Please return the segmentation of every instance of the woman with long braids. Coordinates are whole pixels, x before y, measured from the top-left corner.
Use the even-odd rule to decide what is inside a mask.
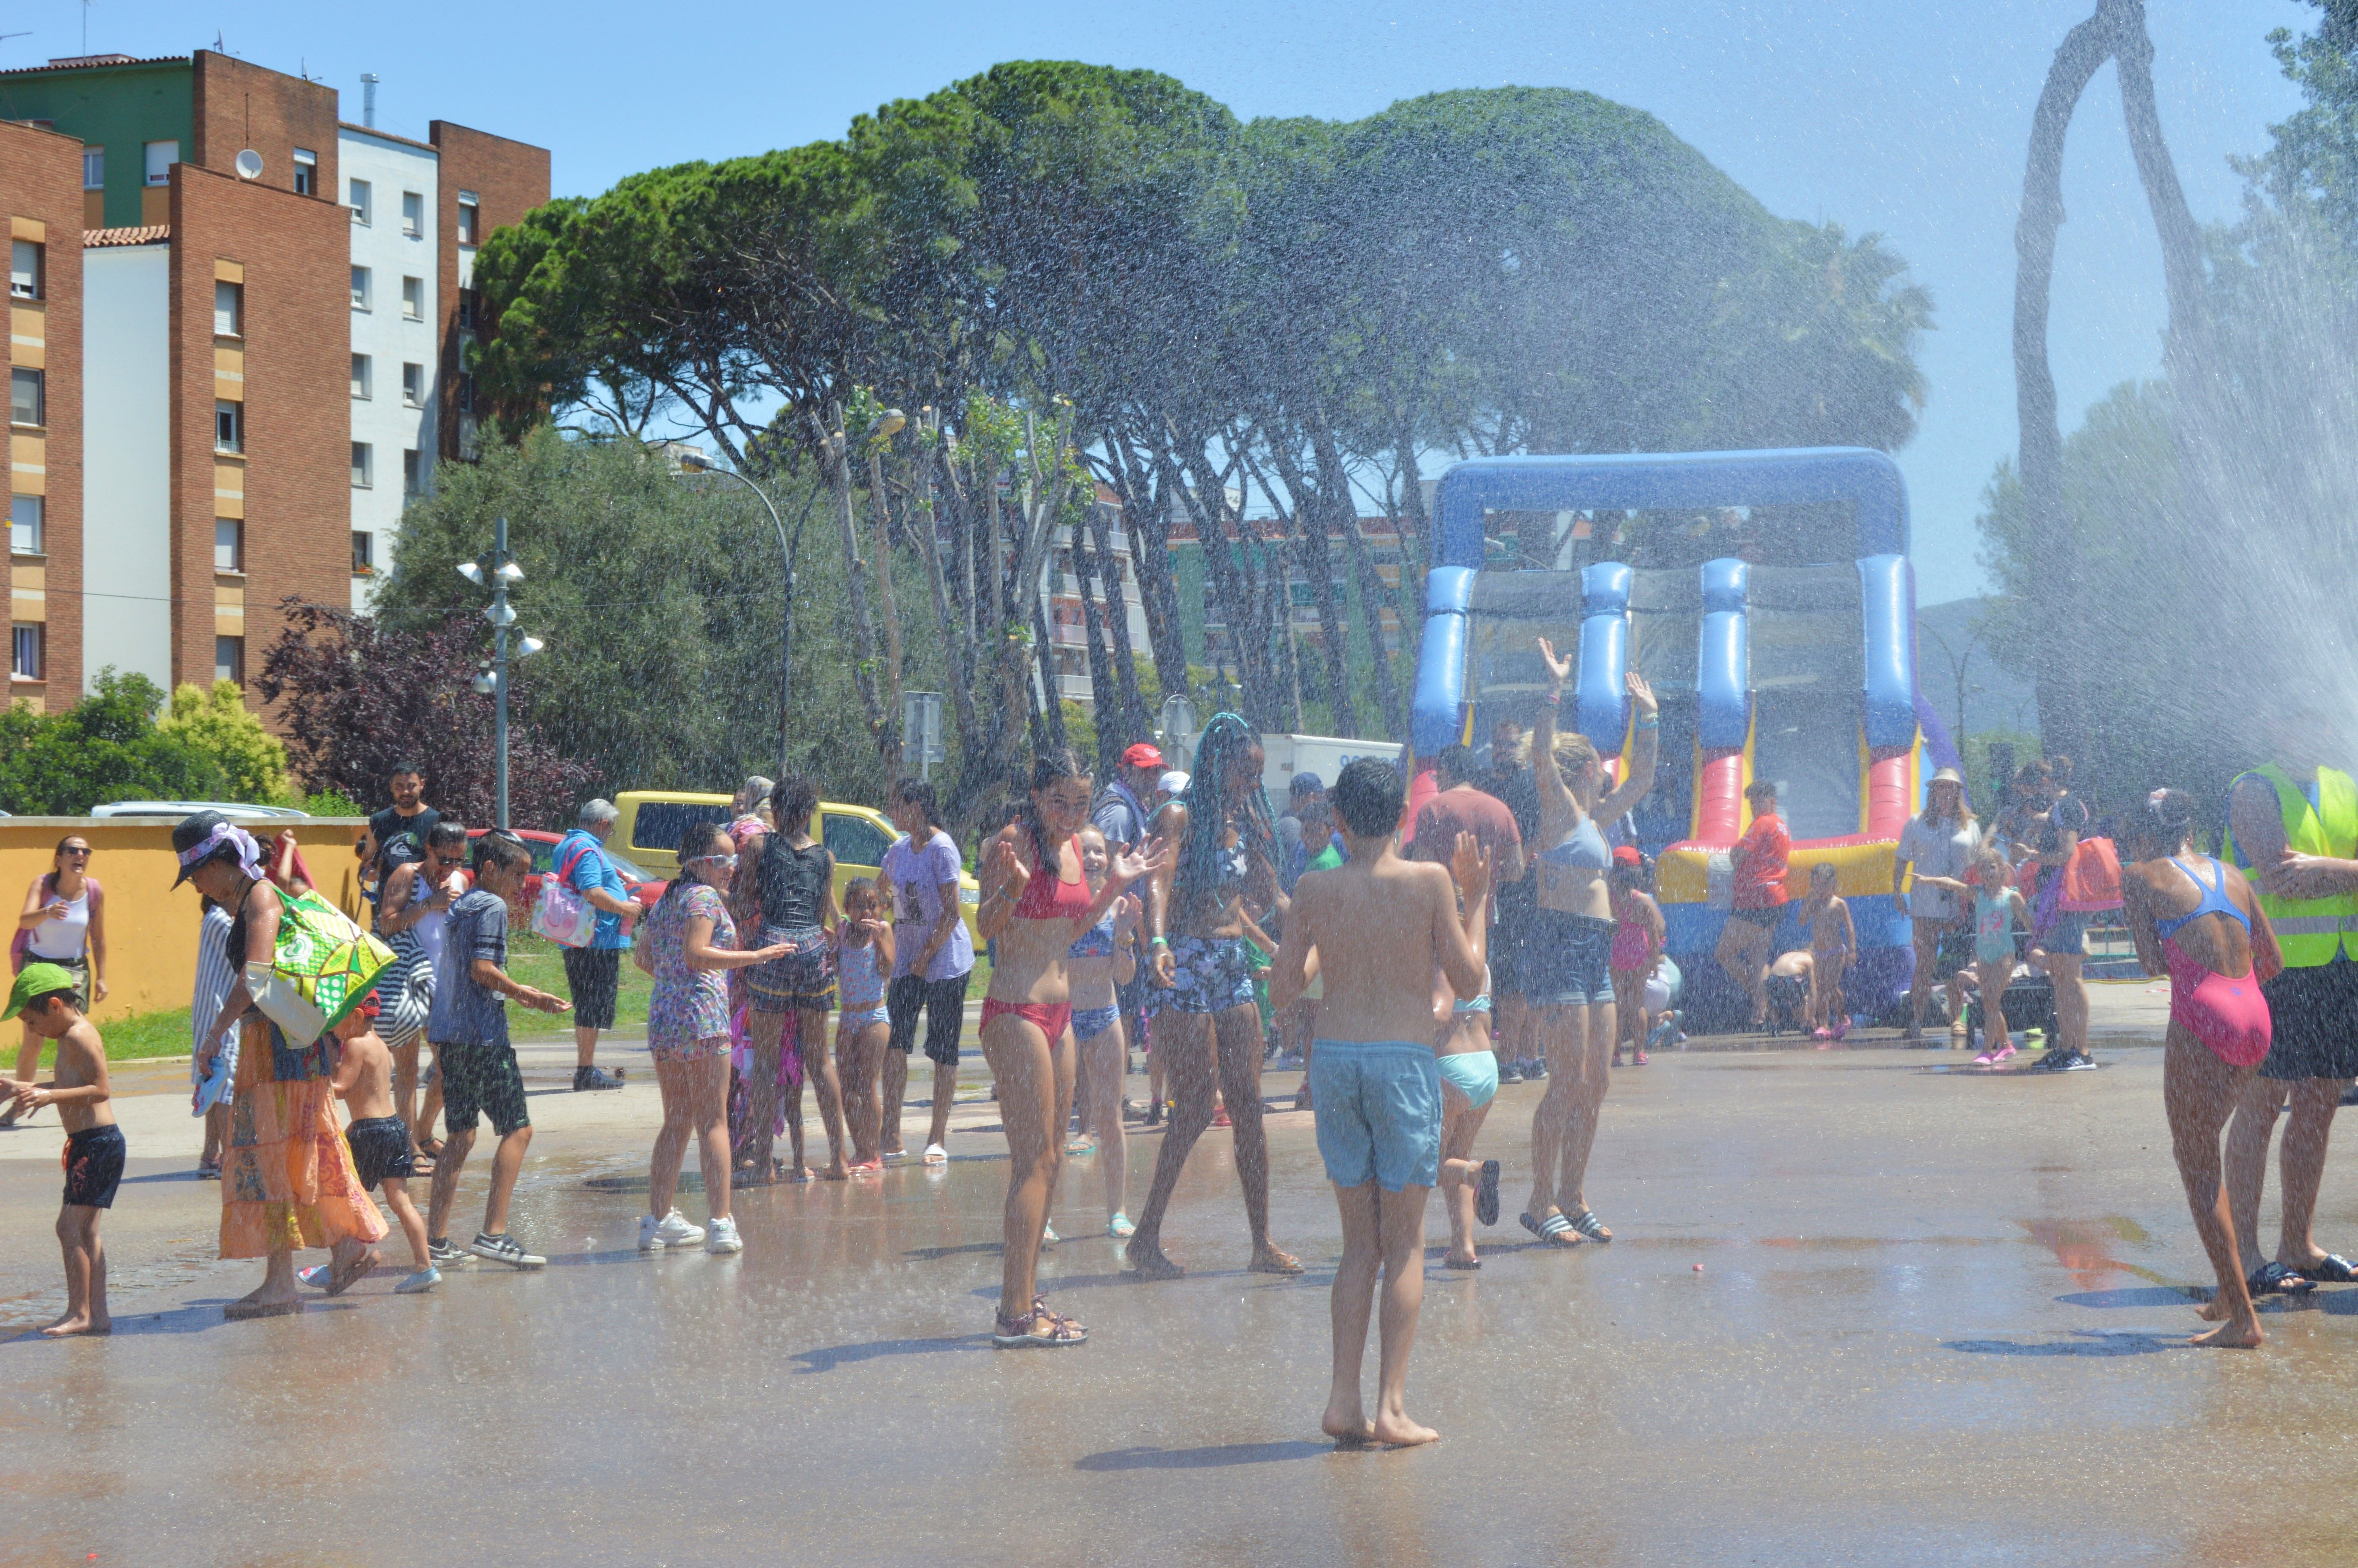
[[[1526,951],[1525,988],[1547,1055],[1548,1087],[1534,1115],[1531,1142],[1535,1186],[1520,1223],[1538,1238],[1561,1246],[1610,1241],[1613,1234],[1585,1204],[1584,1181],[1607,1083],[1617,1018],[1609,962],[1616,932],[1608,875],[1612,860],[1602,832],[1644,797],[1653,783],[1659,742],[1658,704],[1647,682],[1632,670],[1626,686],[1638,715],[1628,777],[1606,794],[1597,751],[1585,735],[1557,730],[1557,708],[1572,668],[1545,638],[1537,644],[1551,674],[1551,691],[1533,732],[1532,766],[1540,800],[1537,914]]]
[[[1148,887],[1146,926],[1154,984],[1163,989],[1154,1019],[1154,1052],[1163,1056],[1175,1108],[1158,1155],[1149,1194],[1126,1251],[1129,1264],[1149,1279],[1170,1279],[1184,1271],[1160,1249],[1160,1227],[1190,1151],[1213,1119],[1216,1085],[1232,1119],[1235,1154],[1252,1244],[1249,1271],[1298,1275],[1302,1263],[1270,1242],[1268,1232],[1268,1158],[1260,1088],[1263,1041],[1246,951],[1246,928],[1281,909],[1275,826],[1262,785],[1263,750],[1255,732],[1238,714],[1223,712],[1206,724],[1185,791],[1162,807],[1152,831],[1178,849]]]
[[[1126,887],[1156,869],[1156,840],[1111,860],[1094,895],[1085,876],[1078,831],[1087,824],[1092,794],[1089,773],[1076,752],[1060,747],[1039,754],[1033,767],[1030,792],[1015,820],[992,837],[981,860],[982,893],[977,925],[997,954],[980,1020],[979,1041],[993,1076],[1011,1163],[1004,1212],[1002,1290],[992,1342],[999,1348],[1064,1347],[1086,1342],[1087,1328],[1049,1310],[1035,1292],[1037,1259],[1062,1162],[1062,1136],[1074,1092],[1074,1050],[1068,953],[1075,942],[1098,921]]]

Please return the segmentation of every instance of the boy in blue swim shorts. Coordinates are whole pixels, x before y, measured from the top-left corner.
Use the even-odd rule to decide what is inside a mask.
[[[1486,918],[1493,864],[1473,835],[1459,835],[1449,866],[1401,860],[1394,843],[1406,796],[1404,782],[1390,762],[1361,758],[1346,766],[1330,795],[1350,859],[1337,869],[1306,873],[1296,888],[1271,977],[1272,1001],[1280,1010],[1298,1000],[1314,970],[1325,982],[1310,1071],[1318,1148],[1337,1195],[1346,1247],[1333,1283],[1334,1380],[1321,1429],[1346,1444],[1417,1444],[1437,1436],[1404,1412],[1405,1373],[1422,1292],[1425,1203],[1439,1173],[1444,1100],[1435,1054],[1432,977],[1439,969],[1459,998],[1471,1000],[1484,991]],[[1360,1375],[1379,1271],[1385,1281],[1378,1402],[1371,1420],[1361,1400]]]

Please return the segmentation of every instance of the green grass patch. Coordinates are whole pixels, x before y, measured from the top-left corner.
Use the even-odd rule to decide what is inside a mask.
[[[190,1009],[183,1009],[139,1014],[97,1023],[110,1063],[189,1055],[193,1050]],[[5,1026],[5,1038],[0,1041],[0,1061],[5,1061],[7,1073],[15,1072],[16,1053],[22,1039],[21,1026],[13,1022]],[[40,1060],[43,1069],[54,1065],[55,1043],[43,1041]]]
[[[510,931],[507,972],[520,983],[563,997],[571,996],[564,970],[562,946],[533,933]],[[628,951],[620,955],[615,1030],[632,1033],[644,1028],[652,988],[652,979],[640,969]],[[541,1038],[569,1035],[573,1027],[569,1015],[542,1013],[511,1002],[508,1009],[512,1038]]]

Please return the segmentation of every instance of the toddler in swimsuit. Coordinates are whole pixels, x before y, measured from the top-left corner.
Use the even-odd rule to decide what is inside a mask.
[[[1842,985],[1843,977],[1857,947],[1855,928],[1847,904],[1837,893],[1838,873],[1834,866],[1823,862],[1812,867],[1808,905],[1812,934],[1812,980],[1811,1017],[1814,1024],[1813,1038],[1823,1045],[1842,1040],[1850,1028]]]
[[[839,1010],[835,1054],[844,1098],[847,1131],[853,1145],[849,1172],[879,1173],[883,1167],[877,1139],[882,1067],[890,1029],[885,989],[894,963],[892,927],[884,921],[884,897],[873,879],[861,877],[847,882],[844,897],[845,918],[837,930],[836,964]]]

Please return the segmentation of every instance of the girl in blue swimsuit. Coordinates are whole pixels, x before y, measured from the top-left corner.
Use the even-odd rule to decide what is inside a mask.
[[[1585,1203],[1585,1173],[1606,1087],[1617,1018],[1608,963],[1616,929],[1607,879],[1611,860],[1602,831],[1643,799],[1653,783],[1659,739],[1658,706],[1650,687],[1634,670],[1627,676],[1627,691],[1637,710],[1635,739],[1625,780],[1606,793],[1601,761],[1594,744],[1579,731],[1558,732],[1558,708],[1573,666],[1543,638],[1537,643],[1552,681],[1532,736],[1532,768],[1540,799],[1537,911],[1525,948],[1524,986],[1547,1052],[1548,1085],[1533,1121],[1534,1186],[1520,1225],[1543,1239],[1563,1246],[1612,1239],[1612,1233]]]

